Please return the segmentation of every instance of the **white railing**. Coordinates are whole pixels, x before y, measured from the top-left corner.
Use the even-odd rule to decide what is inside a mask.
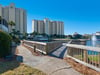
[[[23,46],[24,45],[34,50],[35,52],[35,50],[45,54],[47,54],[45,47],[46,47],[46,43],[33,41],[24,40],[23,42]]]
[[[69,44],[65,45],[67,46],[67,57],[69,57],[80,63],[89,67],[95,70],[100,72],[100,48],[96,47],[93,47],[81,45]]]

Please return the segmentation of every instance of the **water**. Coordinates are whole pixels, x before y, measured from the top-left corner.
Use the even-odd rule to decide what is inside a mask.
[[[90,39],[87,43],[87,45],[95,47],[100,47],[100,35],[94,35],[96,34],[92,35],[91,40]]]
[[[88,40],[86,44],[88,46],[96,47],[100,47],[100,40],[95,41],[89,40]],[[88,49],[88,54],[91,55],[98,55],[98,52],[93,52],[89,50]]]
[[[100,40],[92,41],[93,40],[88,40],[86,44],[88,46],[96,47],[100,47]]]
[[[52,40],[38,40],[28,39],[26,40],[32,41],[41,42],[45,43],[52,42]]]

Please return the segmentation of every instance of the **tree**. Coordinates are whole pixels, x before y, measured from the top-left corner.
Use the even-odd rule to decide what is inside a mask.
[[[41,35],[46,36],[46,33],[42,33]]]
[[[85,36],[84,34],[82,38],[85,39],[90,39],[91,37],[91,35],[87,34],[85,34]]]
[[[0,58],[3,57],[7,56],[7,55],[11,54],[12,50],[11,52],[11,43],[12,39],[11,36],[6,33],[2,31],[0,31]]]
[[[16,34],[16,30],[14,29],[12,29],[12,33],[13,33],[15,37]]]
[[[30,33],[30,35],[34,35],[34,36],[39,34],[40,33],[33,31],[35,32]]]
[[[0,22],[1,24],[2,17],[0,15]]]
[[[23,39],[27,39],[28,33],[23,33]]]
[[[9,34],[12,36],[16,36],[17,34],[16,30],[14,29],[11,30],[13,31]]]
[[[67,38],[69,39],[73,39],[72,35],[68,35]]]
[[[82,37],[82,35],[77,33],[76,31],[73,35],[73,38],[76,39],[81,39]]]
[[[20,35],[20,31],[18,29],[16,32],[17,35]]]
[[[16,25],[15,24],[13,21],[11,21],[7,23],[11,26],[11,31],[12,29],[12,27]]]
[[[20,32],[15,30],[16,29],[12,29],[12,32],[10,34],[12,38],[13,42],[15,42],[17,44],[21,43],[20,42]]]
[[[1,15],[0,17],[0,21],[2,19]]]
[[[0,15],[0,24],[2,24],[2,19],[3,19]]]
[[[57,36],[57,34],[54,34],[53,37],[56,38]]]

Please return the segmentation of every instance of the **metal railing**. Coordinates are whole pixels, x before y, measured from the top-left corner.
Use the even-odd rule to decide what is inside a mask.
[[[80,63],[93,69],[100,72],[100,48],[96,47],[93,47],[81,45],[69,44],[67,44],[67,57],[69,57]]]

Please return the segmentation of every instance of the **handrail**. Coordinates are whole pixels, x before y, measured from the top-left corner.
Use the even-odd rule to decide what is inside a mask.
[[[24,40],[24,42],[28,42],[37,44],[46,45],[46,43],[42,42],[40,42],[34,41]]]
[[[66,46],[70,47],[83,49],[88,50],[100,52],[100,48],[98,47],[94,47],[81,45],[71,44],[66,44]]]
[[[66,44],[71,44],[73,40],[71,40]]]
[[[100,48],[98,47],[94,47],[81,45],[71,44],[66,44],[67,48],[67,57],[71,58],[76,61],[80,63],[93,69],[100,72]]]

